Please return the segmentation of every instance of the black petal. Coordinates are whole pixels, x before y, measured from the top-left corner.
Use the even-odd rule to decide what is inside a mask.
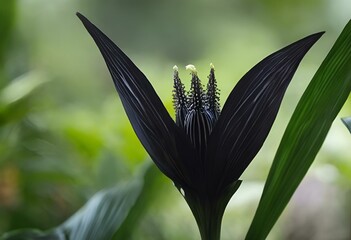
[[[99,48],[109,70],[122,103],[135,132],[152,159],[164,174],[179,184],[183,184],[186,180],[184,167],[182,163],[185,157],[178,155],[183,153],[177,149],[183,148],[185,153],[189,152],[190,148],[186,145],[185,136],[182,136],[174,122],[170,116],[150,83],[144,75],[124,53],[103,33],[94,25],[81,14],[77,13],[78,18],[79,17]]]
[[[212,183],[226,185],[238,179],[260,149],[270,130],[277,113],[287,87],[303,57],[312,46],[321,36],[323,32],[311,35],[292,44],[272,54],[253,67],[249,72],[245,74],[232,91],[227,100],[217,123],[214,128],[209,140],[208,158],[206,168],[208,171],[207,176],[213,179],[221,177],[220,183]]]

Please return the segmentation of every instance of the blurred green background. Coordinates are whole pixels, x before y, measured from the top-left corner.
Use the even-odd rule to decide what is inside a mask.
[[[135,135],[126,117],[100,53],[75,14],[76,10],[83,13],[118,44],[146,75],[173,116],[172,101],[172,67],[178,64],[182,80],[189,86],[190,77],[183,67],[191,63],[197,67],[200,77],[205,83],[211,61],[215,66],[222,104],[241,76],[265,56],[292,42],[312,33],[324,30],[328,31],[304,59],[289,88],[274,126],[263,148],[242,177],[244,182],[229,204],[223,222],[222,239],[243,239],[254,214],[270,165],[284,130],[298,100],[318,67],[351,15],[351,3],[347,0],[296,0],[292,1],[260,0],[211,0],[180,1],[92,0],[79,1],[59,0],[0,0],[0,234],[10,230],[27,227],[45,229],[58,225],[71,215],[99,190],[130,179],[143,163],[150,160]],[[286,210],[270,235],[268,239],[351,239],[351,136],[338,118],[334,124],[323,147],[311,169]],[[128,239],[198,239],[199,235],[196,224],[187,205],[168,179],[160,175],[157,185],[139,222]],[[351,115],[349,101],[339,116]]]

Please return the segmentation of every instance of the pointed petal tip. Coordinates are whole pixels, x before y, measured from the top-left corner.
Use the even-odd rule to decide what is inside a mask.
[[[91,32],[87,29],[90,27],[93,26],[96,26],[90,22],[84,15],[79,12],[76,12],[76,15],[80,20],[88,31],[89,32]]]
[[[315,33],[315,35],[320,35],[321,36],[327,31],[323,31]]]
[[[96,30],[102,34],[103,34],[95,25],[82,14],[80,12],[76,12],[76,15],[80,20],[88,31],[92,36],[94,39],[92,32],[92,30],[96,31]]]
[[[324,36],[325,31],[320,31],[322,32],[319,32],[312,34],[306,38],[312,37],[311,38],[315,39],[316,42],[323,34]]]
[[[305,37],[305,38],[302,39],[294,43],[300,42],[303,43],[301,42],[308,43],[306,42],[310,43],[306,45],[309,45],[311,47],[318,41],[325,32],[326,31],[320,31],[322,32],[318,32]],[[291,45],[294,44],[293,42]]]
[[[174,65],[173,68],[174,71],[178,71],[178,69],[177,65]]]
[[[297,51],[302,59],[303,57],[308,51],[321,37],[325,32],[326,31],[321,31],[307,36],[288,45],[281,49],[279,50],[282,51],[289,51],[292,53]],[[277,53],[277,52],[274,53],[270,55],[270,56]]]
[[[82,21],[86,19],[86,17],[79,12],[76,12],[76,16]]]

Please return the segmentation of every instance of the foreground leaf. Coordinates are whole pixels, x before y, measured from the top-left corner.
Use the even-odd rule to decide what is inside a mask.
[[[138,197],[142,187],[142,183],[139,181],[133,181],[133,182],[114,188],[108,190],[104,190],[94,195],[82,209],[74,215],[66,222],[61,227],[65,235],[69,236],[69,239],[95,240],[104,239],[111,239],[115,232],[123,222]]]
[[[94,195],[81,209],[65,222],[56,228],[45,232],[34,229],[23,229],[4,234],[0,239],[1,240],[30,240],[86,240],[106,240],[111,239],[127,217],[138,198],[144,186],[144,173],[147,174],[150,168],[149,166],[146,171],[140,176],[132,181],[107,190],[103,190]]]
[[[346,26],[313,78],[298,104],[288,125],[275,157],[267,179],[259,205],[247,235],[245,239],[254,239],[256,240],[265,239],[274,225],[308,170],[316,156],[330,128],[332,123],[346,100],[351,90],[351,20]]]
[[[16,230],[9,233],[4,234],[0,239],[1,240],[64,240],[66,239],[63,232],[54,232],[56,231],[44,232],[39,230],[33,229],[19,229],[21,230]]]
[[[146,172],[144,176],[144,187],[140,193],[138,198],[133,207],[131,208],[127,217],[112,238],[115,240],[124,239],[130,239],[138,225],[143,218],[146,214],[150,206],[161,199],[160,193],[162,193],[162,189],[168,187],[169,182],[164,181],[164,177],[157,167],[155,165],[151,165]]]

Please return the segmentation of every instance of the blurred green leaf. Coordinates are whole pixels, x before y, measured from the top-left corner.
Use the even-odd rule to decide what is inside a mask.
[[[313,78],[311,82],[300,100],[288,125],[276,154],[265,185],[259,205],[246,237],[246,239],[254,239],[256,240],[265,239],[274,225],[308,170],[319,150],[330,128],[332,123],[346,100],[351,90],[351,20],[346,26]]]
[[[3,65],[3,61],[5,57],[5,53],[10,36],[13,29],[14,21],[15,17],[16,3],[17,1],[14,0],[10,1],[6,1],[2,0],[0,6],[0,31],[1,35],[0,42],[0,64],[1,68]]]
[[[351,117],[346,117],[341,119],[342,121],[348,129],[350,132],[351,134]]]
[[[144,178],[144,182],[145,187],[141,191],[140,195],[135,204],[130,211],[129,215],[125,220],[122,225],[114,235],[113,239],[117,240],[122,239],[129,239],[132,235],[135,230],[136,226],[143,217],[151,203],[156,201],[156,199],[159,199],[162,187],[165,186],[164,181],[162,181],[165,177],[161,173],[159,169],[153,164],[148,168],[145,174]]]
[[[91,240],[110,239],[122,223],[127,216],[129,211],[134,204],[140,193],[142,186],[142,181],[138,179],[126,184],[110,189],[101,191],[93,196],[84,207],[75,214],[60,227],[65,234],[71,239]]]
[[[26,74],[25,74],[14,80],[8,85],[1,90],[0,95],[0,103],[6,105],[11,104],[24,98],[28,96],[36,89],[44,83],[47,82],[46,78],[41,73],[37,72],[30,72]]]
[[[96,168],[96,177],[94,181],[95,184],[97,189],[101,189],[110,187],[115,186],[116,182],[120,182],[129,178],[131,173],[129,169],[127,167],[119,157],[117,157],[110,152],[105,150],[106,151],[102,151],[102,153],[98,160],[98,165]]]
[[[113,235],[122,224],[126,218],[130,210],[134,205],[141,192],[144,185],[144,180],[143,176],[139,176],[129,183],[122,184],[110,189],[103,190],[94,195],[82,208],[64,223],[51,231],[44,232],[34,229],[28,229],[18,230],[5,234],[0,238],[1,240],[24,239],[56,239],[93,240],[100,240],[111,239]]]
[[[5,236],[0,237],[0,240],[39,240],[37,239],[44,240],[63,240],[67,239],[61,234],[63,233],[55,232],[43,232],[38,230],[32,229],[23,229],[19,230],[16,230],[7,234],[3,235]]]
[[[31,104],[27,99],[32,96],[38,88],[48,81],[41,73],[37,72],[30,72],[16,79],[0,90],[0,126],[12,121],[20,118],[30,112],[31,108],[30,109]]]

